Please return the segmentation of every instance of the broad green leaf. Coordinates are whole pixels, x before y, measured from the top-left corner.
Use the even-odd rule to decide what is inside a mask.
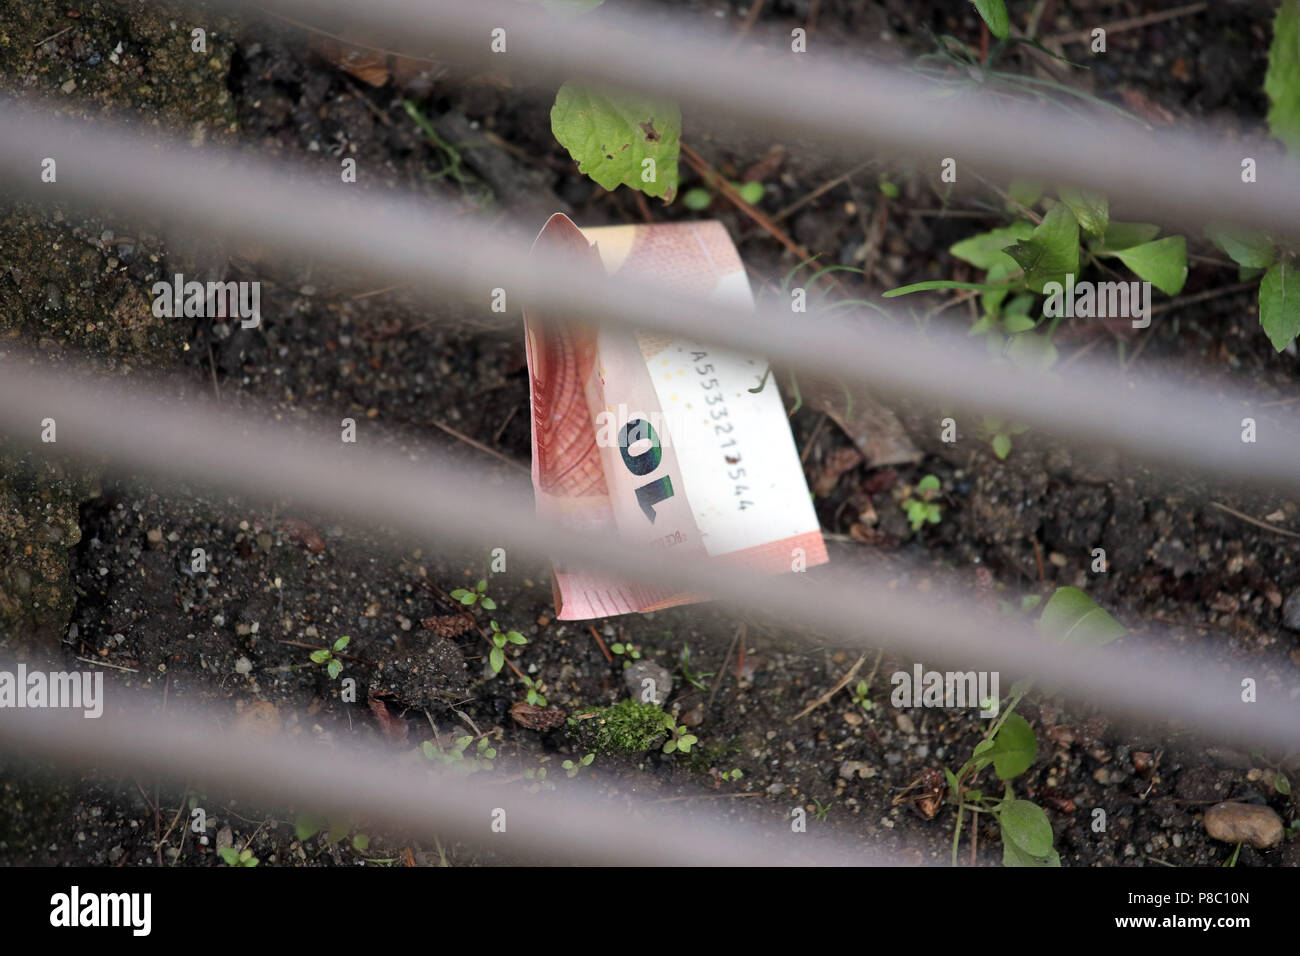
[[[1005,460],[1011,451],[1012,445],[1012,440],[1008,435],[1000,433],[994,436],[991,443],[995,455],[1001,460]]]
[[[370,843],[370,837],[365,834],[355,834],[352,840],[352,844],[355,850],[362,852],[368,850]]]
[[[1003,844],[1003,867],[1026,867],[1059,868],[1060,864],[1059,854],[1053,848],[1045,857],[1035,857],[1030,855],[1011,840],[1007,840],[1004,835]]]
[[[239,852],[228,847],[220,849],[219,854],[225,863],[232,866],[237,865],[239,858]]]
[[[1093,236],[1101,237],[1105,235],[1109,221],[1108,201],[1105,196],[1087,190],[1058,186],[1057,193],[1061,200],[1068,206],[1083,230]]]
[[[1124,635],[1127,629],[1099,606],[1082,589],[1069,586],[1058,588],[1045,606],[1038,623],[1040,632],[1060,639],[1064,642],[1074,642],[1104,645]]]
[[[295,819],[294,824],[296,837],[300,841],[305,841],[313,836],[327,825],[326,819],[318,815],[309,813],[299,813]]]
[[[1017,799],[1002,803],[998,817],[1004,843],[1010,841],[1030,856],[1040,858],[1047,856],[1052,851],[1053,835],[1051,824],[1042,808],[1028,800]]]
[[[1160,232],[1158,224],[1117,222],[1111,221],[1107,226],[1102,246],[1104,250],[1112,252],[1140,245],[1152,241]]]
[[[1148,281],[1168,295],[1177,295],[1182,289],[1188,273],[1186,262],[1186,242],[1183,236],[1170,236],[1155,241],[1108,253],[1118,258],[1141,279]]]
[[[1277,351],[1282,352],[1300,333],[1300,274],[1284,261],[1270,268],[1261,281],[1259,296],[1259,308],[1261,325]]]
[[[976,235],[956,243],[949,250],[950,254],[981,269],[990,269],[997,263],[1003,263],[1010,272],[1016,268],[1014,261],[1003,252],[1004,248],[1011,243],[1029,238],[1033,231],[1032,223],[1020,220],[1005,228],[1000,228]]]
[[[551,112],[552,130],[557,139],[579,164],[579,169],[608,191],[625,184],[670,203],[677,191],[681,124],[680,111],[675,103],[613,88],[596,88],[569,80],[559,89]]]
[[[1022,206],[1029,208],[1035,205],[1043,195],[1044,190],[1042,185],[1036,182],[1027,180],[1013,180],[1008,187],[1008,194],[1011,199]]]
[[[1073,214],[1065,203],[1053,206],[1046,214],[1041,224],[1033,230],[1031,236],[1003,249],[1024,269],[1026,286],[1033,291],[1042,292],[1045,284],[1055,281],[1064,285],[1066,274],[1078,274],[1079,246],[1079,225]]]
[[[993,739],[993,745],[986,753],[992,757],[996,773],[1000,779],[1007,780],[1015,777],[1025,772],[1033,762],[1037,754],[1038,745],[1032,729],[1024,718],[1013,711],[1008,716]]]
[[[1007,39],[1009,35],[1010,22],[1004,0],[973,0],[974,5],[993,35],[999,39]]]
[[[489,659],[490,665],[494,673],[499,673],[504,665],[504,654],[502,648],[495,647],[491,650]]]
[[[1008,284],[1002,282],[1020,269],[1014,260],[999,251],[1000,258],[986,272],[985,281],[991,284],[1003,283],[983,292],[981,296],[981,306],[987,314],[996,315],[1007,295],[1018,286],[1015,282]],[[1032,233],[1032,226],[1027,231]]]
[[[349,824],[347,820],[331,820],[328,825],[326,837],[327,842],[332,844],[340,841],[346,836],[349,829]]]
[[[1204,229],[1205,235],[1209,238],[1235,262],[1242,267],[1254,269],[1266,269],[1275,262],[1275,249],[1272,240],[1266,235],[1262,233],[1226,225],[1211,225]]]
[[[917,485],[917,491],[922,493],[938,491],[941,486],[940,481],[935,475],[929,474],[921,479]]]
[[[1300,0],[1282,0],[1273,25],[1274,38],[1269,53],[1269,62],[1265,77],[1264,88],[1269,97],[1271,104],[1267,119],[1272,135],[1283,142],[1291,153],[1300,155]]]

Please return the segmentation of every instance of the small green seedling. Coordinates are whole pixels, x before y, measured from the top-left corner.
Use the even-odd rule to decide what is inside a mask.
[[[525,787],[526,792],[536,793],[543,789],[550,790],[555,790],[555,784],[547,779],[547,768],[543,766],[533,769],[525,770],[523,776],[532,782]]]
[[[294,823],[295,835],[299,841],[304,843],[324,830],[326,842],[330,844],[338,843],[356,828],[356,821],[349,818],[330,818],[307,812],[300,812],[295,818]],[[370,846],[370,837],[364,833],[355,833],[350,842],[354,849],[365,852]]]
[[[975,746],[972,756],[956,773],[944,767],[949,802],[957,809],[952,846],[952,866],[957,865],[959,843],[965,812],[990,814],[998,822],[1002,837],[1004,866],[1031,867],[1060,867],[1059,855],[1053,846],[1054,833],[1045,811],[1032,801],[1015,798],[1010,781],[1026,772],[1036,759],[1039,746],[1032,728],[1014,709],[1033,686],[1032,679],[1023,679],[1012,686],[1009,701],[982,740]],[[1038,623],[1039,632],[1065,643],[1086,643],[1103,645],[1127,633],[1125,628],[1077,587],[1059,587],[1044,608]],[[970,786],[983,770],[991,765],[1004,787],[1000,797]]]
[[[350,636],[342,636],[334,642],[331,649],[322,648],[312,651],[310,658],[313,663],[320,664],[325,664],[328,675],[332,679],[338,678],[344,667],[342,660],[336,655],[342,652],[350,642]]]
[[[680,663],[682,673],[685,680],[693,686],[701,690],[707,690],[707,686],[704,682],[705,678],[715,677],[715,672],[698,673],[691,670],[689,645],[684,643]]]
[[[1012,437],[1029,431],[1029,425],[1005,421],[998,416],[982,416],[978,431],[981,437],[989,441],[990,447],[999,460],[1006,460],[1012,449]]]
[[[228,866],[237,867],[255,867],[259,865],[259,859],[254,856],[252,850],[248,848],[240,851],[228,847],[220,850],[219,854],[221,858]]]
[[[577,762],[567,759],[562,762],[561,767],[566,771],[566,775],[571,778],[577,776],[582,767],[586,767],[591,765],[595,758],[595,753],[588,753]]]
[[[527,638],[516,630],[501,631],[500,627],[495,620],[490,620],[490,626],[492,631],[491,638],[493,646],[489,656],[489,662],[494,674],[499,673],[504,666],[505,662],[504,650],[507,644],[523,645],[528,643]],[[531,692],[532,684],[528,682]],[[536,703],[530,699],[529,703]]]
[[[684,725],[677,725],[672,715],[667,714],[664,725],[672,737],[662,746],[662,753],[671,754],[675,752],[690,753],[693,746],[698,742],[698,738]]]
[[[714,196],[713,192],[706,188],[698,187],[686,191],[682,197],[683,204],[692,211],[702,211],[708,208],[712,203]],[[760,202],[766,189],[761,182],[729,183],[744,201],[752,206]]]
[[[547,706],[547,700],[542,692],[542,687],[541,683],[523,674],[522,680],[527,689],[526,699],[528,704],[543,707]]]
[[[913,532],[919,532],[926,523],[935,524],[940,523],[942,510],[940,504],[931,500],[940,491],[941,483],[937,476],[928,473],[916,484],[915,493],[902,502],[902,506],[907,514]]]
[[[486,610],[492,611],[497,608],[496,602],[486,594],[488,584],[487,580],[479,580],[473,590],[461,588],[455,589],[449,593],[451,598],[467,606],[477,604]]]
[[[818,799],[814,798],[814,818],[819,821],[825,821],[830,810],[833,806],[833,802],[822,804]]]
[[[640,660],[642,656],[639,647],[630,643],[624,643],[621,642],[610,645],[609,650],[615,655],[626,657],[622,662],[624,668],[630,667],[633,661]]]
[[[874,709],[874,705],[868,696],[869,692],[869,686],[866,680],[859,680],[854,687],[852,691],[852,698],[854,704],[864,710],[869,712]]]

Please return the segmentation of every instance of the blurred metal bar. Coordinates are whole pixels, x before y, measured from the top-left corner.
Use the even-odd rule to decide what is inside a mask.
[[[1200,381],[1179,386],[1144,373],[1141,379],[1094,364],[1077,363],[1065,377],[1016,371],[989,362],[983,343],[933,331],[921,339],[909,319],[867,321],[794,313],[774,304],[754,311],[692,299],[664,286],[624,280],[595,279],[562,257],[528,253],[528,240],[507,237],[483,223],[445,213],[434,203],[417,205],[401,194],[357,193],[345,184],[317,185],[296,181],[279,167],[230,153],[149,142],[116,129],[25,115],[0,100],[0,170],[9,188],[40,200],[114,205],[133,215],[157,215],[184,229],[244,239],[371,273],[382,281],[404,282],[488,306],[495,288],[505,289],[512,308],[526,301],[540,313],[670,332],[770,356],[787,365],[868,384],[874,391],[906,394],[952,407],[963,432],[973,432],[983,411],[1051,429],[1072,440],[1107,445],[1142,459],[1214,472],[1237,481],[1300,490],[1300,431],[1265,421],[1257,408],[1264,400],[1225,388],[1210,390]],[[58,184],[39,182],[42,156],[58,157]],[[1242,444],[1242,418],[1260,414],[1258,442]]]
[[[88,383],[72,376],[28,368],[13,357],[0,360],[0,428],[40,453],[107,459],[116,470],[205,485],[261,499],[282,498],[367,526],[385,526],[425,547],[443,537],[501,546],[637,578],[656,580],[679,590],[709,593],[746,612],[758,612],[862,646],[904,649],[916,660],[1035,677],[1083,696],[1116,715],[1184,722],[1209,737],[1288,749],[1300,741],[1300,702],[1271,687],[1265,693],[1258,662],[1217,663],[1187,655],[1173,658],[1138,640],[1100,650],[1062,645],[1041,636],[1027,621],[980,613],[970,596],[941,586],[918,592],[880,575],[834,568],[774,577],[752,577],[712,562],[637,551],[624,543],[573,533],[533,518],[530,489],[520,481],[504,487],[494,473],[451,463],[432,452],[422,461],[339,441],[338,423],[319,423],[311,434],[228,414],[207,404],[185,406],[136,375],[130,386],[115,382]],[[1262,684],[1258,703],[1241,702],[1241,680],[1247,676]],[[57,443],[40,444],[40,422],[47,417],[57,420]]]
[[[272,808],[289,804],[316,813],[361,816],[368,826],[390,827],[425,839],[460,840],[526,862],[650,866],[886,865],[892,861],[877,852],[848,848],[816,834],[793,834],[788,823],[765,827],[728,820],[716,812],[671,810],[640,799],[601,797],[599,784],[583,778],[561,779],[556,792],[530,795],[517,786],[442,773],[431,779],[384,748],[330,747],[309,741],[229,730],[229,711],[174,701],[165,712],[113,691],[109,682],[104,715],[86,720],[80,710],[6,710],[0,725],[0,749],[30,761],[49,760],[87,772],[111,768],[114,776],[135,773],[203,787],[212,795],[229,791]],[[494,811],[504,811],[505,832],[493,831]]]
[[[966,169],[1092,187],[1108,195],[1128,219],[1140,214],[1197,226],[1222,218],[1293,236],[1300,221],[1300,169],[1274,144],[1258,141],[1225,142],[1223,133],[1209,128],[1145,130],[1113,114],[1088,117],[1025,103],[1011,107],[979,93],[955,95],[904,71],[848,59],[818,36],[808,39],[808,53],[792,53],[788,45],[759,52],[730,48],[732,36],[703,21],[674,14],[674,21],[610,4],[583,16],[548,16],[535,5],[503,0],[375,0],[359,6],[351,0],[276,0],[274,8],[326,29],[368,31],[401,49],[490,69],[509,70],[517,83],[555,85],[575,77],[600,79],[676,98],[687,117],[688,136],[708,129],[707,120],[747,123],[751,130],[772,129],[784,142],[832,148],[857,161],[864,153],[899,152],[930,163],[937,184],[941,158],[957,159],[959,180]],[[1242,161],[1249,156],[1258,164],[1257,182],[1242,182]],[[493,53],[492,40],[496,29],[504,30],[505,52]],[[244,0],[220,0],[223,5],[258,15]]]

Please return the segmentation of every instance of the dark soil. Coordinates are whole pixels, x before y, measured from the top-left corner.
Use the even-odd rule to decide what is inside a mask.
[[[488,574],[492,542],[399,549],[381,528],[363,534],[337,516],[150,489],[149,483],[56,472],[44,462],[7,457],[0,473],[0,654],[77,668],[77,657],[102,662],[114,687],[185,701],[221,701],[241,723],[289,736],[386,739],[387,717],[407,726],[394,757],[428,739],[445,748],[476,726],[499,752],[494,772],[515,776],[544,766],[557,789],[567,784],[559,762],[580,756],[563,732],[522,729],[509,715],[525,690],[508,669],[492,677],[479,611],[470,630],[448,592],[487,576],[499,620],[529,637],[511,660],[542,685],[549,702],[574,714],[627,697],[621,660],[607,661],[589,626],[554,622],[548,568],[509,561],[506,573]],[[356,418],[376,447],[441,449],[498,469],[502,484],[530,496],[527,374],[519,323],[270,255],[172,238],[129,221],[13,204],[0,208],[0,342],[39,348],[55,362],[91,357],[101,369],[173,368],[179,401],[215,401],[287,420]],[[1110,453],[1070,451],[1052,435],[1025,433],[1002,462],[970,424],[954,446],[939,441],[936,410],[900,405],[896,410],[925,457],[917,466],[849,468],[816,502],[835,562],[886,567],[916,586],[954,573],[993,602],[1078,584],[1132,629],[1127,640],[1162,639],[1172,654],[1195,648],[1294,690],[1300,639],[1282,624],[1282,603],[1300,590],[1297,502],[1151,473]],[[210,17],[207,57],[187,56],[190,14],[160,15],[132,5],[0,3],[0,89],[54,98],[70,113],[135,115],[201,140],[228,141],[317,175],[336,176],[340,156],[355,157],[369,180],[537,225],[558,209],[585,225],[643,221],[643,205],[626,188],[609,194],[581,175],[548,130],[549,91],[525,92],[502,77],[465,76],[441,62],[392,61],[380,88],[339,68],[346,54],[294,24],[246,26]],[[868,651],[860,676],[874,672],[867,712],[845,690],[804,718],[794,717],[838,682],[859,657],[824,635],[781,629],[701,605],[592,623],[604,644],[631,643],[675,675],[670,703],[701,739],[693,755],[601,756],[583,772],[609,790],[685,798],[679,804],[785,827],[795,805],[817,826],[914,863],[948,858],[953,811],[928,818],[906,796],[923,771],[961,765],[986,726],[972,712],[891,707],[889,675],[916,662]],[[1039,735],[1039,758],[1016,787],[1048,806],[1063,865],[1220,865],[1234,849],[1205,834],[1202,810],[1223,799],[1268,803],[1290,825],[1297,809],[1273,784],[1280,772],[1297,779],[1296,755],[1216,748],[1171,726],[1120,726],[1079,702],[1032,694],[1020,708]],[[0,810],[0,863],[218,866],[217,845],[250,846],[264,864],[495,862],[474,848],[369,831],[362,812],[347,828],[371,836],[369,848],[295,837],[292,821],[306,807],[252,808],[118,775],[71,780],[5,760]],[[686,122],[685,140],[731,179],[761,178],[769,216],[840,176],[844,180],[779,222],[793,240],[829,262],[865,268],[841,280],[855,296],[938,276],[969,279],[947,247],[1000,221],[996,196],[961,195],[946,216],[928,180],[906,165],[873,161],[852,174],[795,143],[712,136]],[[1272,4],[1237,3],[1111,35],[1105,60],[1066,82],[1159,123],[1198,118],[1238,132],[1260,130]],[[1203,381],[1246,384],[1293,400],[1300,375],[1294,350],[1277,355],[1259,329],[1251,290],[1175,306],[1137,339],[1068,325],[1058,336],[1064,359],[1081,349]],[[768,0],[750,36],[779,42],[817,10],[812,37],[898,63],[933,50],[930,34],[950,33],[979,49],[981,28],[969,3]],[[148,316],[150,284],[179,270],[198,278],[261,279],[263,326]],[[797,261],[787,249],[721,198],[703,214],[725,222],[760,288],[775,288]],[[852,442],[810,402],[791,417],[812,485]],[[1160,3],[1049,4],[1040,34],[1066,33],[1160,10]],[[1188,236],[1195,260],[1183,298],[1235,285],[1238,275],[1206,240]],[[942,480],[943,521],[914,535],[898,502],[928,472]],[[358,680],[354,703],[308,654],[348,634],[344,677]],[[738,3],[651,5],[739,30],[747,8]],[[162,846],[159,833],[185,805],[207,809],[210,845],[181,828]],[[1296,865],[1297,842],[1263,852],[1242,848],[1238,866]],[[434,147],[402,108],[414,102],[462,157]],[[978,864],[1002,859],[995,825],[980,830]],[[657,221],[701,215],[653,201],[647,211]],[[437,427],[442,424],[496,450],[497,460]],[[1111,571],[1089,572],[1094,547],[1105,548]],[[719,672],[691,685],[680,662],[689,646],[691,673]],[[929,320],[965,325],[971,318],[954,308]],[[1017,53],[1008,68],[1029,73],[1041,62]],[[876,187],[882,174],[902,190],[890,201]],[[1013,21],[1023,25],[1033,4],[1012,1]],[[1211,505],[1214,501],[1263,521],[1267,530]],[[1106,812],[1106,832],[1091,830],[1096,808]],[[682,191],[702,183],[683,165]]]

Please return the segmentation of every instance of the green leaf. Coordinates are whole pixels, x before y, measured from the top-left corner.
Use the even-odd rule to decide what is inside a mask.
[[[503,648],[507,642],[507,638],[504,634],[497,632],[492,635],[492,640],[496,648]]]
[[[349,829],[349,824],[347,820],[331,820],[329,823],[326,838],[327,842],[331,844],[336,843],[345,838]]]
[[[327,672],[330,678],[337,678],[341,672],[343,668],[342,662],[336,659],[331,659],[327,665]]]
[[[1059,854],[1053,848],[1045,857],[1035,857],[1028,854],[1013,841],[1004,837],[1003,842],[1003,867],[1036,867],[1059,868],[1060,864]]]
[[[980,15],[988,26],[990,32],[999,39],[1007,39],[1009,35],[1010,23],[1004,0],[972,0]]]
[[[997,457],[1001,460],[1005,460],[1011,451],[1012,443],[1011,439],[1007,434],[1000,433],[993,436],[991,443],[992,449]]]
[[[1283,0],[1278,10],[1273,27],[1274,39],[1269,51],[1269,62],[1264,81],[1264,88],[1269,97],[1271,105],[1267,118],[1272,135],[1284,143],[1292,154],[1300,154],[1300,3],[1295,0]]]
[[[710,205],[713,199],[713,195],[709,190],[697,187],[689,190],[683,194],[682,200],[687,209],[694,211],[702,211]]]
[[[1032,223],[1020,220],[1005,228],[1000,228],[968,238],[952,245],[949,250],[950,254],[979,268],[987,270],[1000,262],[1006,265],[1009,272],[1016,268],[1014,261],[1002,251],[1006,246],[1018,241],[1028,239],[1033,233]]]
[[[1120,259],[1125,265],[1142,279],[1148,281],[1168,295],[1177,295],[1182,289],[1187,276],[1186,242],[1184,236],[1170,236],[1162,239],[1108,253]]]
[[[1105,196],[1086,190],[1062,186],[1058,186],[1057,193],[1060,198],[1070,209],[1082,229],[1089,234],[1099,238],[1105,235],[1109,221],[1108,201]]]
[[[495,647],[490,651],[489,662],[494,673],[499,673],[504,665],[505,659],[503,650],[499,647]]]
[[[484,596],[480,603],[483,608],[490,611],[498,608],[496,603],[492,598]]]
[[[1153,224],[1117,222],[1112,221],[1107,226],[1102,244],[1104,250],[1112,252],[1146,243],[1154,239],[1159,233],[1159,226]]]
[[[528,643],[528,639],[519,632],[514,630],[510,630],[506,634],[507,639],[512,643],[518,645],[524,645]]]
[[[1254,269],[1266,269],[1273,264],[1276,258],[1274,244],[1266,234],[1246,229],[1241,229],[1227,225],[1211,225],[1204,229],[1205,235],[1209,238],[1235,262],[1242,267]]]
[[[1030,856],[1041,858],[1047,856],[1052,849],[1053,835],[1051,824],[1042,808],[1028,800],[1017,799],[1002,803],[998,816],[1004,842],[1011,841]]]
[[[1069,207],[1062,203],[1053,206],[1029,238],[1008,246],[1004,251],[1016,261],[1025,272],[1025,283],[1031,291],[1042,292],[1045,284],[1054,281],[1064,284],[1066,273],[1078,275],[1079,245],[1079,225]]]
[[[473,593],[464,588],[459,588],[451,591],[450,596],[452,599],[463,602],[464,597]]]
[[[1290,795],[1292,791],[1291,785],[1289,779],[1286,775],[1279,771],[1275,776],[1274,785],[1276,791],[1283,795]]]
[[[740,196],[743,200],[751,205],[757,204],[763,197],[765,190],[762,182],[746,182],[738,186],[737,190]]]
[[[309,813],[299,813],[296,817],[294,823],[295,835],[299,841],[305,841],[309,839],[327,825],[326,819],[318,815]]]
[[[462,604],[467,605],[472,605],[478,600],[478,596],[475,592],[469,591],[462,591],[461,595],[459,599]]]
[[[369,847],[371,841],[369,836],[362,833],[358,833],[352,837],[352,845],[355,850],[362,852],[366,851]]]
[[[581,760],[582,766],[587,766],[591,765],[594,761],[595,757],[595,753],[587,753]]]
[[[331,652],[325,648],[313,651],[310,655],[311,661],[318,664],[324,663],[331,658]]]
[[[994,291],[1007,290],[1011,289],[1011,284],[970,283],[945,280],[931,280],[891,289],[881,293],[882,297],[890,298],[922,291],[945,290],[981,290]]]
[[[238,865],[239,853],[232,848],[227,847],[219,850],[219,854],[222,860],[228,865],[234,866]]]
[[[261,861],[251,856],[251,851],[245,851],[243,852],[249,855],[246,857],[241,853],[241,865],[250,868],[258,866]]]
[[[1000,779],[1006,780],[1016,777],[1027,770],[1037,755],[1037,742],[1032,729],[1024,718],[1013,711],[1008,715],[993,739],[992,745],[987,751],[987,755],[992,757],[995,771]]]
[[[621,643],[615,643],[609,646],[613,654],[622,655],[625,651],[625,646]]]
[[[1038,182],[1018,179],[1011,182],[1007,191],[1010,198],[1023,207],[1030,208],[1034,206],[1042,196],[1044,191],[1043,186]],[[1032,227],[1026,230],[1026,236],[1019,236],[1015,238],[1025,238],[1032,229]]]
[[[1270,268],[1261,281],[1259,296],[1260,323],[1276,350],[1281,353],[1300,333],[1300,278],[1293,267],[1283,261]]]
[[[930,474],[926,474],[918,483],[916,487],[918,492],[922,493],[931,492],[937,492],[940,488],[940,481],[937,476]]]
[[[664,744],[662,749],[665,754],[670,754],[676,751],[678,746],[676,740],[669,740]]]
[[[681,124],[680,111],[675,103],[609,87],[595,88],[570,80],[560,87],[551,114],[552,130],[556,138],[579,164],[579,169],[609,191],[625,184],[670,203],[677,191]]]
[[[1056,590],[1044,608],[1038,623],[1039,632],[1058,638],[1064,643],[1072,642],[1104,645],[1124,635],[1127,629],[1099,606],[1083,591],[1075,587],[1061,587]]]
[[[351,640],[350,636],[342,636],[335,641],[333,645],[333,650],[336,652],[340,652],[347,647]]]

